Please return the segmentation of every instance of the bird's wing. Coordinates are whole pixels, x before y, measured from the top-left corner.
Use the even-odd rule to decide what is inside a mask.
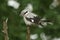
[[[29,12],[26,16],[28,18],[32,18],[37,17],[37,15],[33,13]]]
[[[28,18],[26,17],[27,20],[33,23],[38,24],[41,18],[40,19],[37,15],[36,17],[30,18]]]
[[[32,18],[27,18],[26,16],[26,20],[27,20],[38,25],[45,26],[45,23],[47,26],[47,22],[49,24],[52,22],[49,20],[41,20],[41,18],[37,16]]]

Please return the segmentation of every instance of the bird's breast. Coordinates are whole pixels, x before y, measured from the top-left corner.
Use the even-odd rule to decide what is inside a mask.
[[[24,17],[24,21],[26,25],[31,25],[33,23],[31,22]]]

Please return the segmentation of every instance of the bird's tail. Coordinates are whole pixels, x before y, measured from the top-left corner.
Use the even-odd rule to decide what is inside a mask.
[[[46,27],[48,24],[53,25],[53,21],[45,19],[46,20],[41,20],[39,21],[39,25],[37,25],[41,28]]]

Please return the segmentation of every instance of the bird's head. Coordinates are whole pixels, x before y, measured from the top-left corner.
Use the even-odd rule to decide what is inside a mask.
[[[30,3],[25,7],[26,8],[22,10],[20,15],[22,16],[26,16],[28,14],[33,11],[33,8],[31,3]]]
[[[20,15],[23,16],[25,16],[30,13],[26,10],[23,10]]]

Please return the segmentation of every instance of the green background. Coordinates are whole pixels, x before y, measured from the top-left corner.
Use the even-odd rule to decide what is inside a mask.
[[[41,17],[44,17],[45,15],[46,18],[54,21],[53,25],[47,25],[46,27],[42,28],[42,29],[36,26],[32,26],[30,27],[31,33],[32,34],[36,34],[41,35],[39,34],[43,32],[47,35],[49,35],[53,37],[60,37],[60,6],[59,6],[54,9],[50,9],[49,6],[52,2],[54,0],[15,0],[21,4],[19,8],[18,9],[14,9],[14,8],[7,5],[8,0],[0,0],[0,40],[4,40],[4,35],[2,31],[3,30],[2,21],[3,20],[7,18],[8,18],[8,29],[9,39],[12,40],[26,40],[26,26],[24,22],[22,17],[20,16],[19,15],[23,9],[27,6],[28,3],[31,3],[33,6],[33,12]],[[41,40],[40,36],[37,40]]]

